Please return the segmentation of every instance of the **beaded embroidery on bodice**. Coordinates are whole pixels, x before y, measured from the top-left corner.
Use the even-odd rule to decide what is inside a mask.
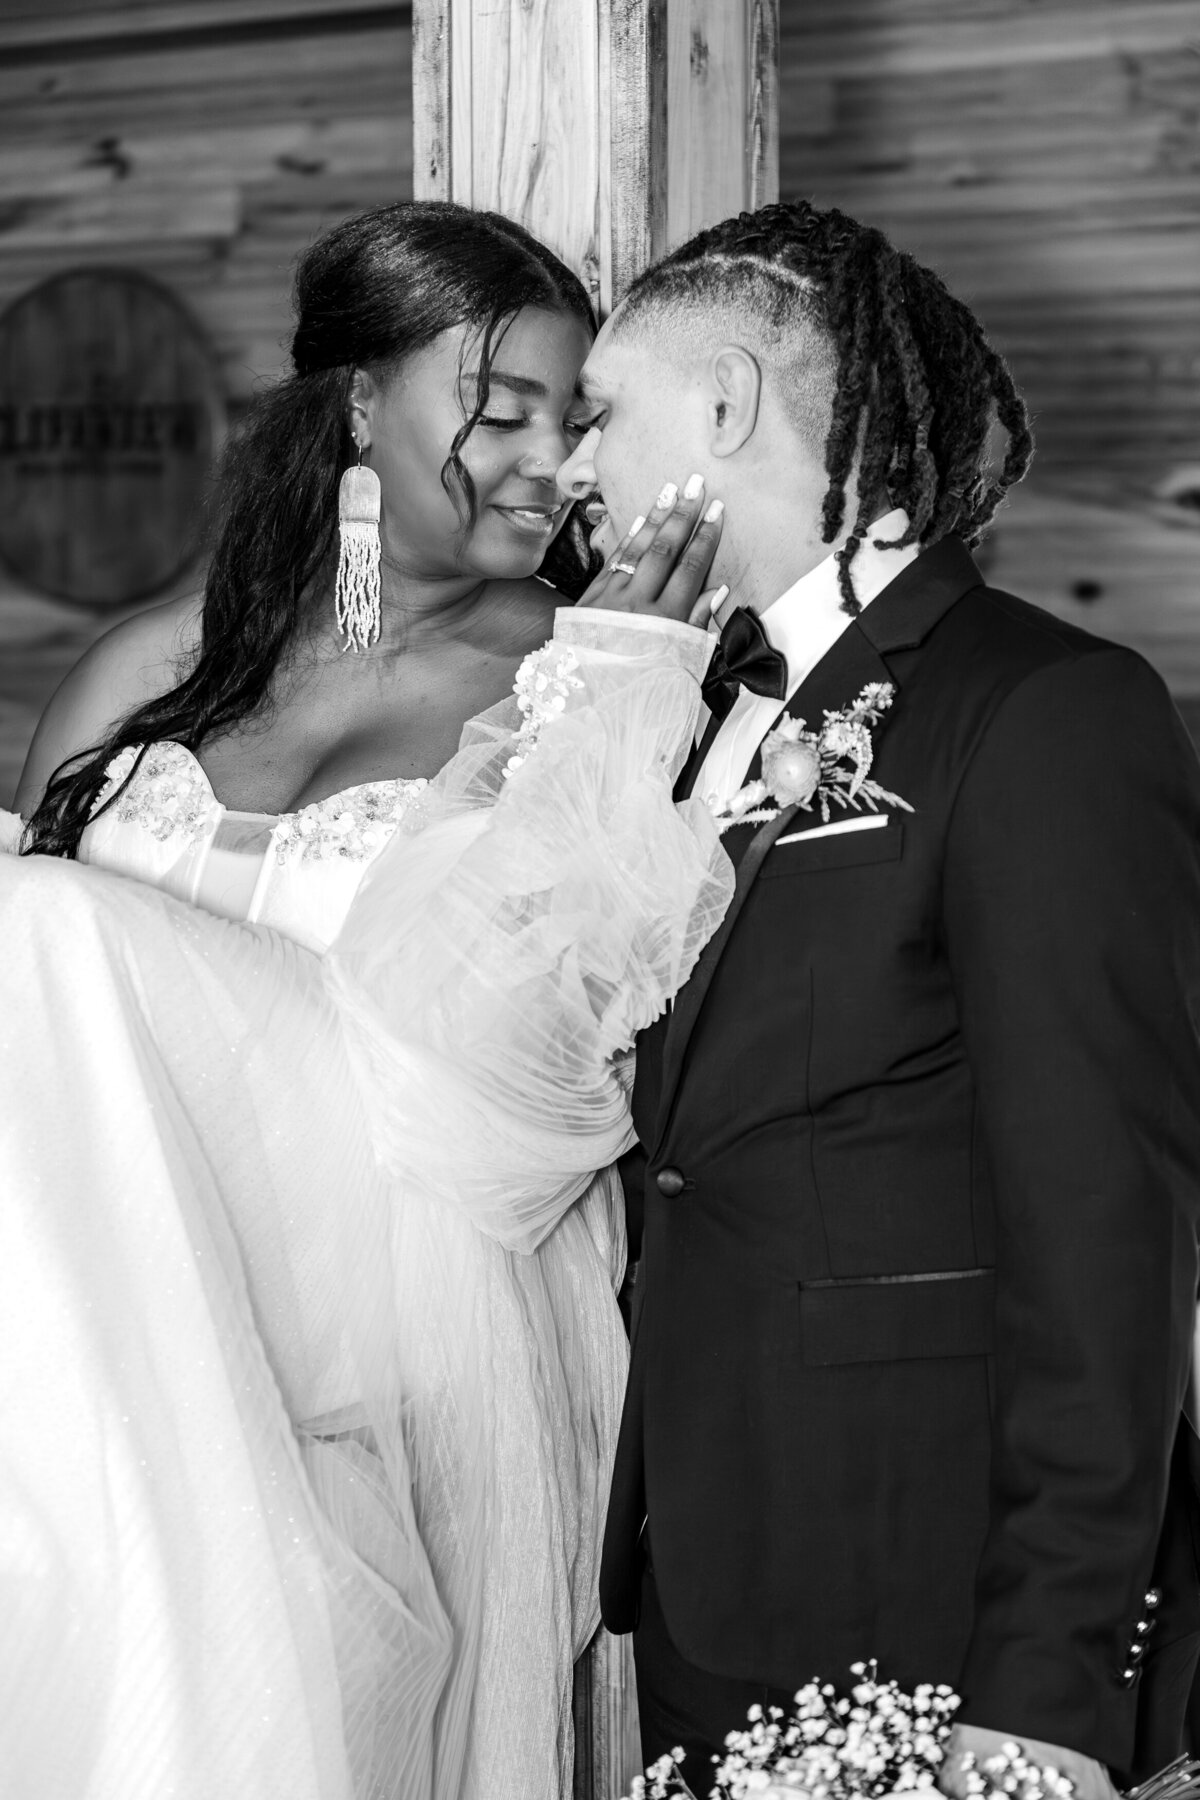
[[[294,811],[277,815],[240,812],[222,806],[197,758],[182,744],[166,741],[145,747],[128,745],[110,764],[80,846],[80,859],[147,881],[221,916],[271,925],[312,949],[325,950],[335,935],[370,864],[413,810],[429,781],[425,778],[385,780],[361,784]]]

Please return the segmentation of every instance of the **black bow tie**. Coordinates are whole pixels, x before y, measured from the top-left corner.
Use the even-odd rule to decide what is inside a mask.
[[[756,693],[783,701],[787,696],[788,668],[786,657],[771,645],[757,617],[745,608],[738,608],[727,618],[702,685],[703,700],[719,721],[725,719],[733,704],[740,685]]]

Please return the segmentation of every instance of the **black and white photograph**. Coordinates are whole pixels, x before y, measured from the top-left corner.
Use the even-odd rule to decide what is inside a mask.
[[[0,0],[0,1800],[1200,1800],[1200,0]]]

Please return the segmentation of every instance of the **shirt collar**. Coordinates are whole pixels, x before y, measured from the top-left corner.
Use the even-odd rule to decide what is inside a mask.
[[[781,651],[788,661],[790,690],[794,690],[851,621],[842,608],[835,554],[831,554],[803,576],[760,614],[760,621],[773,647]],[[861,605],[866,608],[921,551],[918,543],[895,549],[890,542],[908,530],[907,512],[897,507],[870,524],[851,566],[853,585]],[[874,540],[877,536],[889,541],[886,548],[876,548]]]

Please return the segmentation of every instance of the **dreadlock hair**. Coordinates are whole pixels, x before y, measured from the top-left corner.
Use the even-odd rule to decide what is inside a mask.
[[[1002,358],[987,341],[979,322],[934,273],[894,247],[879,230],[803,201],[769,205],[705,229],[635,280],[613,322],[618,337],[635,324],[695,350],[698,317],[708,314],[722,341],[745,342],[780,388],[794,426],[820,451],[813,434],[824,431],[824,461],[829,483],[823,502],[822,540],[832,543],[844,529],[848,482],[857,461],[857,513],[836,561],[844,611],[859,613],[851,567],[882,494],[908,514],[909,526],[894,545],[929,544],[952,532],[973,546],[985,532],[1009,486],[1024,477],[1033,448],[1026,410]],[[1008,435],[1003,466],[994,472],[988,452],[989,433],[997,420]]]
[[[270,705],[271,680],[297,630],[305,597],[328,574],[336,548],[338,482],[355,455],[345,417],[354,373],[363,368],[385,381],[409,357],[449,329],[465,325],[476,329],[481,364],[476,402],[453,440],[441,479],[467,525],[475,519],[476,495],[460,451],[487,407],[493,354],[517,311],[530,306],[577,317],[594,333],[595,319],[583,284],[543,245],[511,219],[449,203],[406,202],[358,215],[325,233],[297,263],[292,373],[258,398],[227,450],[214,494],[214,545],[205,582],[199,657],[176,687],[127,714],[99,744],[59,765],[24,833],[22,851],[73,857],[112,758],[127,746],[171,739],[191,749]],[[582,526],[559,555],[560,585],[570,586],[571,560],[582,542]],[[121,783],[99,811],[114,803],[127,783]]]

